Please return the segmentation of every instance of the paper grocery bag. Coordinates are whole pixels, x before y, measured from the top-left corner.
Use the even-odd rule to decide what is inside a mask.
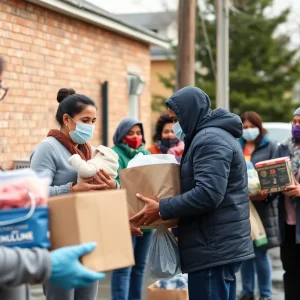
[[[189,299],[188,292],[187,290],[172,290],[160,289],[155,286],[155,284],[153,284],[149,286],[147,290],[147,299],[150,300],[187,300]]]
[[[50,238],[52,245],[52,249],[55,249],[66,246],[76,245],[88,242],[96,242],[97,246],[95,250],[89,254],[82,257],[82,262],[84,266],[95,271],[106,271],[131,266],[134,264],[134,260],[131,235],[128,217],[128,210],[125,190],[112,190],[104,191],[68,194],[64,196],[54,197],[49,199],[49,214]]]
[[[253,240],[256,247],[259,247],[267,244],[268,242],[265,230],[259,215],[252,202],[250,201],[249,206],[250,204],[250,216],[251,232],[252,240]]]
[[[168,163],[166,164],[156,164],[124,169],[120,171],[120,179],[121,187],[127,190],[127,198],[129,213],[129,217],[133,216],[143,209],[144,205],[144,202],[138,199],[135,195],[138,193],[146,197],[153,199],[163,199],[169,197],[175,196],[180,194],[180,181],[179,172],[180,166],[176,164]],[[161,223],[170,228],[177,226],[178,220],[174,219],[166,221],[159,220],[148,226],[141,226],[141,228],[157,228]]]

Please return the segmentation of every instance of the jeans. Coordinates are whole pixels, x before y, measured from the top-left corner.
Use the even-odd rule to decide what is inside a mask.
[[[239,270],[241,266],[241,263],[233,263],[225,265],[211,268],[195,272],[189,273],[188,276],[189,300],[236,300],[236,274]]]
[[[243,262],[241,269],[242,284],[243,288],[242,295],[251,294],[255,294],[256,273],[257,276],[260,294],[263,297],[271,298],[272,294],[272,265],[271,260],[268,254],[268,250],[266,249],[255,248],[255,258],[248,260]]]
[[[284,280],[285,300],[300,300],[300,254],[299,256],[300,250],[300,244],[296,244],[296,226],[290,225],[286,225],[285,230],[285,239],[283,243],[280,248],[281,252],[281,257],[283,268],[285,272],[284,276]]]
[[[48,282],[43,286],[45,297],[46,295],[46,300],[96,300],[97,296],[98,288],[98,282],[93,282],[90,286],[86,287],[68,290],[66,290],[54,285],[49,282]]]
[[[142,300],[142,294],[145,268],[147,261],[148,253],[151,242],[152,242],[153,232],[144,232],[142,237],[132,237],[133,246],[134,250],[135,264],[133,267],[125,268],[113,271],[111,281],[111,300]]]

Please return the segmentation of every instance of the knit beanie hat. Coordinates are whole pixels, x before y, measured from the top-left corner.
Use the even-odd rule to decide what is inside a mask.
[[[296,115],[300,115],[300,107],[296,109],[293,115],[295,116]]]

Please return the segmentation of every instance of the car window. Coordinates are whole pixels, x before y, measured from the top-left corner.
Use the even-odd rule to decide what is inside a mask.
[[[286,128],[287,129],[277,128],[266,128],[268,132],[268,135],[270,139],[271,140],[279,143],[283,141],[289,137],[291,136],[291,130]]]

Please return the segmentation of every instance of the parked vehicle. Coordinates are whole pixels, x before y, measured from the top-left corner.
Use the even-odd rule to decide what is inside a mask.
[[[268,132],[268,135],[271,140],[278,143],[279,144],[286,139],[291,136],[292,125],[291,123],[277,122],[265,122],[264,121],[263,126]]]

